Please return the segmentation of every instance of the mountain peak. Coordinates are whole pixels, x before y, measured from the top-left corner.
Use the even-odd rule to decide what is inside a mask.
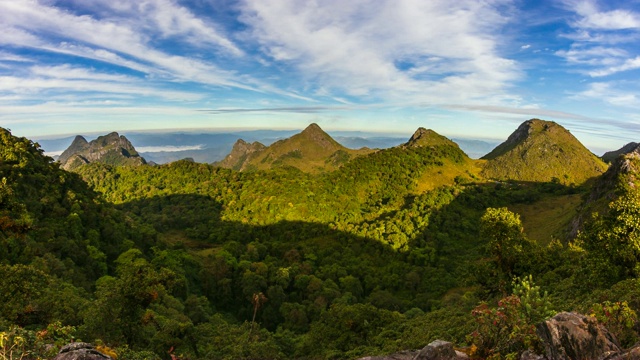
[[[610,163],[612,162],[621,155],[629,154],[634,153],[640,154],[640,143],[632,142],[627,144],[618,150],[606,152],[602,157],[605,162]]]
[[[77,135],[70,147],[65,150],[58,160],[64,169],[70,170],[80,165],[92,162],[100,162],[112,165],[140,165],[146,163],[126,137],[120,136],[116,131],[100,137],[88,143],[85,138]]]
[[[285,139],[279,140],[267,147],[259,143],[248,144],[241,140],[237,141],[230,154],[217,164],[223,167],[235,169],[240,171],[263,170],[278,167],[294,167],[307,172],[319,172],[337,168],[343,163],[352,157],[371,152],[371,149],[351,150],[341,145],[325,132],[316,123],[312,123],[299,133]]]
[[[452,145],[458,147],[454,142],[447,138],[430,129],[426,129],[423,127],[419,127],[414,133],[407,143],[404,144],[403,147],[421,147],[426,146],[447,145]]]
[[[565,133],[572,137],[566,129],[554,122],[537,119],[531,119],[524,122],[508,137],[506,141],[501,144],[488,154],[481,158],[484,159],[491,160],[508,152],[521,143],[526,141],[537,134],[546,133],[549,135],[556,135],[560,133]]]
[[[82,151],[88,148],[89,144],[85,138],[81,135],[77,135],[74,139],[69,147],[59,156],[58,161],[62,164],[66,163],[70,157],[74,154]]]
[[[600,175],[606,170],[606,165],[581,144],[570,132],[560,125],[554,122],[537,119],[531,119],[523,123],[501,144],[481,159],[489,160],[484,166],[483,175],[489,178],[518,180],[523,181],[551,181],[555,178],[567,184],[584,182],[590,178]]]

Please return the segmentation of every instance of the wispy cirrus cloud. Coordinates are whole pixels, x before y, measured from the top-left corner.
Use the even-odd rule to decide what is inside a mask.
[[[636,93],[622,88],[615,83],[609,82],[596,82],[588,85],[587,89],[573,95],[574,98],[591,99],[595,99],[603,101],[612,105],[631,108],[640,108],[640,99],[636,94]]]
[[[567,0],[563,2],[567,8],[575,14],[575,19],[568,23],[574,29],[574,33],[564,34],[563,36],[574,41],[570,49],[557,51],[556,55],[563,57],[570,63],[584,65],[582,72],[592,77],[602,77],[640,68],[640,58],[637,47],[637,42],[640,37],[640,12],[631,5],[627,8],[620,7],[612,9],[602,9],[608,3],[604,2],[599,3],[593,0]]]
[[[520,75],[517,63],[500,55],[498,45],[501,41],[500,30],[510,19],[504,9],[510,2],[498,0],[481,2],[473,1],[370,1],[366,0],[348,1],[301,2],[292,0],[276,0],[268,2],[242,1],[240,20],[249,26],[248,35],[257,41],[266,57],[275,63],[284,63],[292,67],[308,86],[320,87],[333,94],[395,101],[408,97],[426,99],[435,102],[451,101],[452,97],[463,100],[488,98],[487,94],[503,93]]]
[[[161,0],[143,3],[118,1],[102,3],[111,5],[105,9],[113,9],[115,13],[103,13],[102,17],[81,15],[36,1],[17,0],[8,2],[0,2],[0,21],[3,33],[0,43],[17,47],[23,47],[96,59],[171,80],[196,82],[214,85],[253,89],[239,81],[233,72],[221,69],[214,64],[194,58],[165,52],[154,46],[153,42],[162,40],[162,37],[182,35],[192,38],[196,36],[235,56],[239,56],[243,53],[229,40],[219,35],[182,7],[172,6],[172,2]],[[137,4],[135,8],[127,9],[127,4]],[[126,13],[127,17],[117,16]],[[126,12],[134,9],[136,13]]]

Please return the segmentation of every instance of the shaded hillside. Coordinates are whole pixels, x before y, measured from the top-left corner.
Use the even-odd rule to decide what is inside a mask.
[[[121,214],[100,200],[99,196],[76,174],[64,171],[29,140],[12,136],[7,130],[0,128],[0,172],[2,179],[0,186],[0,260],[6,264],[38,264],[38,268],[75,284],[90,288],[94,280],[107,273],[108,262],[114,260],[121,251],[126,250],[125,239],[138,240],[145,236],[145,228],[139,228],[133,235]]]
[[[483,166],[482,175],[486,177],[501,180],[540,181],[559,181],[565,184],[581,184],[591,178],[601,175],[606,170],[607,166],[587,149],[566,129],[554,122],[535,119],[523,123],[508,139],[482,158],[488,161]]]
[[[574,236],[583,229],[584,223],[590,219],[593,213],[606,214],[609,210],[608,205],[629,189],[635,189],[640,187],[640,152],[637,146],[634,150],[625,154],[618,155],[604,174],[596,179],[590,191],[573,222],[572,233]]]
[[[232,151],[225,159],[218,164],[223,167],[246,171],[265,170],[274,168],[290,166],[306,172],[314,173],[333,170],[339,167],[354,157],[372,152],[368,149],[354,150],[342,146],[321,129],[317,124],[312,124],[300,133],[283,140],[278,141],[267,147],[257,142],[250,144],[238,141]]]
[[[85,138],[81,136],[77,136],[69,147],[62,153],[58,159],[62,167],[66,170],[74,169],[81,165],[94,162],[98,162],[113,165],[127,165],[136,166],[145,164],[146,162],[138,153],[130,142],[123,136],[118,135],[115,131],[107,135],[99,137],[91,142],[87,142]]]
[[[605,162],[610,163],[620,156],[620,155],[632,153],[633,152],[640,153],[640,143],[632,142],[627,144],[618,150],[606,152],[602,157]]]

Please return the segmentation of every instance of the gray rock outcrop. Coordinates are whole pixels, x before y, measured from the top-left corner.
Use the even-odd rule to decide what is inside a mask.
[[[537,325],[537,332],[544,345],[547,359],[562,360],[591,360],[608,358],[612,355],[621,353],[621,350],[616,339],[607,329],[598,323],[596,319],[575,313],[563,312],[556,315],[552,318]]]
[[[414,360],[457,360],[468,359],[468,356],[466,354],[459,352],[455,350],[452,343],[440,340],[435,340],[422,349],[414,358]]]
[[[66,345],[60,350],[57,356],[51,360],[114,360],[109,356],[103,354],[96,350],[92,344],[81,342],[77,342]]]

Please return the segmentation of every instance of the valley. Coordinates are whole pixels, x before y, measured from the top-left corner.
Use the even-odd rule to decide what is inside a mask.
[[[536,118],[523,123],[505,142],[479,160],[472,159],[452,140],[420,127],[410,139],[388,148],[353,150],[342,145],[316,125],[267,145],[238,139],[224,160],[211,164],[185,159],[161,164],[147,163],[125,137],[114,133],[89,141],[78,137],[56,163],[33,142],[1,131],[0,242],[0,289],[23,284],[19,290],[1,292],[0,326],[33,335],[32,346],[75,338],[105,345],[123,359],[166,359],[170,353],[180,359],[228,359],[249,358],[350,359],[420,348],[436,339],[452,341],[476,358],[519,356],[525,349],[542,352],[540,340],[529,333],[532,325],[559,311],[587,312],[616,305],[626,321],[603,317],[597,319],[611,327],[624,347],[637,342],[640,254],[639,153],[632,145],[608,159],[610,166],[590,152],[562,126]],[[512,316],[499,326],[482,323],[505,299],[516,299]],[[38,338],[34,333],[53,326],[53,330]],[[495,335],[508,326],[511,336]]]

